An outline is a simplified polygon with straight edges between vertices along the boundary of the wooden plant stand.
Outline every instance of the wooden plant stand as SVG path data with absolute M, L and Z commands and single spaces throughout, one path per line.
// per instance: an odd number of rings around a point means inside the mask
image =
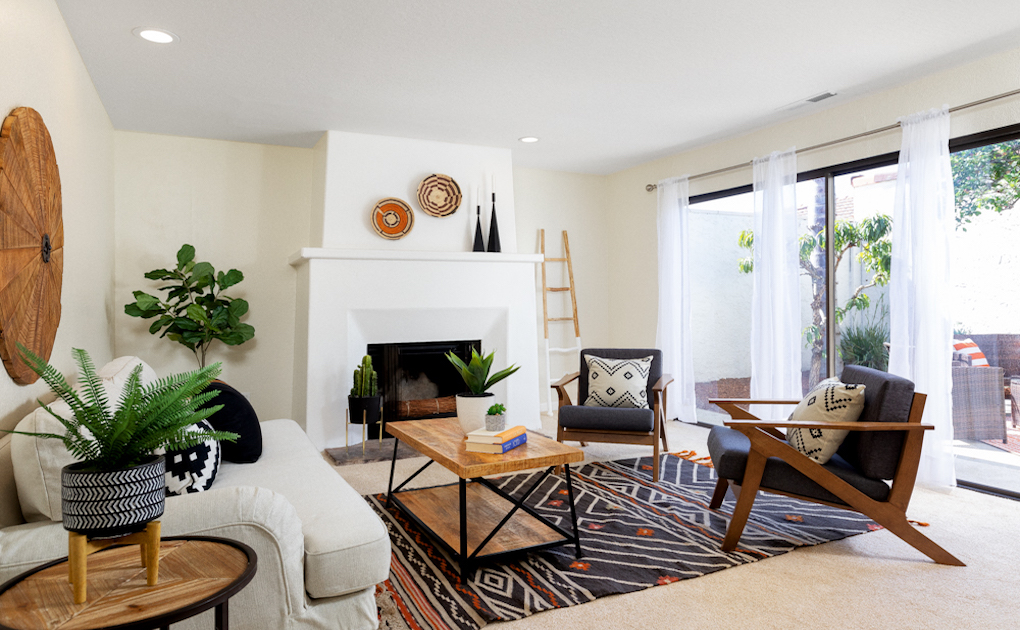
M 93 540 L 89 540 L 86 535 L 74 532 L 69 532 L 68 572 L 73 591 L 74 604 L 85 604 L 87 597 L 87 556 L 112 546 L 136 544 L 140 546 L 141 565 L 146 568 L 146 581 L 148 586 L 157 585 L 158 573 L 161 521 L 150 521 L 145 530 L 117 538 Z

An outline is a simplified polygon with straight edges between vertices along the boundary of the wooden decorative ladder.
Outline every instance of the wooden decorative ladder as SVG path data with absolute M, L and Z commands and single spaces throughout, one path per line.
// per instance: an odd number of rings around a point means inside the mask
M 550 354 L 580 353 L 581 345 L 574 278 L 567 231 L 562 231 L 562 239 L 563 257 L 550 257 L 546 256 L 545 235 L 545 229 L 539 229 L 541 253 L 544 259 L 541 266 L 542 284 L 542 296 L 544 331 L 544 349 L 546 374 L 549 378 L 549 386 L 560 378 L 552 378 L 550 370 Z M 574 345 L 570 347 L 550 347 L 549 334 L 549 323 L 573 322 L 574 332 Z M 549 293 L 569 292 L 571 300 L 571 317 L 549 317 L 548 298 Z M 546 267 L 548 263 L 566 263 L 569 285 L 565 287 L 548 287 L 547 282 L 547 272 Z M 547 414 L 551 415 L 554 411 L 552 390 L 550 386 L 547 390 Z

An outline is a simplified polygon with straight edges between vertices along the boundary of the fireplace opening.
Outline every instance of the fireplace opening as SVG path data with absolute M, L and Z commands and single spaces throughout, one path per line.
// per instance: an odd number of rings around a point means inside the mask
M 445 356 L 448 352 L 452 352 L 466 362 L 470 360 L 472 348 L 481 352 L 481 340 L 461 340 L 456 341 L 368 344 L 367 353 L 371 358 L 379 379 L 379 391 L 383 398 L 383 411 L 386 422 L 425 419 L 456 416 L 456 394 L 466 392 L 466 387 L 462 378 Z M 369 436 L 378 437 L 378 426 L 369 427 Z

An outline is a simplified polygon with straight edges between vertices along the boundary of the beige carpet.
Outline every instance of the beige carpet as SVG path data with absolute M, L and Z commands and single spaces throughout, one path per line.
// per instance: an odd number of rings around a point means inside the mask
M 966 563 L 964 568 L 938 566 L 885 530 L 797 550 L 778 557 L 635 593 L 603 598 L 587 604 L 540 613 L 522 620 L 497 625 L 500 630 L 563 630 L 567 628 L 610 628 L 614 630 L 668 628 L 786 629 L 795 628 L 870 629 L 1020 629 L 1020 503 L 961 489 L 945 493 L 917 488 L 907 516 L 930 524 L 923 532 Z M 386 491 L 390 462 L 381 462 L 335 468 L 361 494 Z M 707 429 L 670 422 L 667 429 L 672 452 L 689 448 L 707 456 Z M 650 448 L 625 445 L 594 444 L 584 448 L 589 460 L 605 460 L 647 455 Z M 423 486 L 453 482 L 456 478 L 436 463 L 411 484 Z M 424 457 L 397 461 L 397 479 L 408 475 L 424 464 Z M 543 415 L 543 428 L 549 436 L 555 433 L 555 419 Z

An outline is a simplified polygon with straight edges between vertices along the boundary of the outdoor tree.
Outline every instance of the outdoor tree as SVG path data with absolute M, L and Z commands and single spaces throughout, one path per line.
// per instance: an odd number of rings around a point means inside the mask
M 1013 207 L 1020 199 L 1020 139 L 957 152 L 951 155 L 951 160 L 954 184 L 957 228 L 966 230 L 966 225 L 986 210 L 1002 212 Z
M 891 263 L 891 218 L 887 215 L 876 215 L 857 222 L 836 220 L 834 232 L 834 269 L 838 269 L 843 259 L 854 248 L 858 248 L 854 254 L 869 278 L 855 288 L 853 292 L 842 304 L 836 306 L 834 314 L 837 326 L 848 313 L 855 310 L 863 311 L 870 307 L 871 301 L 866 289 L 876 286 L 883 286 L 888 283 Z M 811 303 L 812 323 L 803 330 L 804 342 L 812 351 L 809 381 L 811 386 L 819 382 L 826 353 L 825 331 L 827 326 L 826 307 L 825 257 L 824 180 L 819 180 L 807 231 L 799 240 L 799 264 L 801 273 L 811 279 L 812 291 Z M 749 251 L 749 256 L 740 259 L 737 264 L 741 273 L 753 272 L 753 231 L 745 230 L 739 234 L 739 245 Z
M 954 182 L 957 229 L 963 229 L 984 211 L 1002 212 L 1015 207 L 1020 199 L 1020 139 L 957 152 L 950 155 Z M 890 215 L 880 214 L 857 221 L 836 221 L 834 236 L 834 269 L 838 269 L 845 255 L 854 255 L 865 271 L 866 278 L 834 312 L 837 326 L 850 311 L 865 311 L 871 307 L 871 301 L 866 289 L 886 285 L 890 278 L 892 221 Z M 825 263 L 825 197 L 824 180 L 818 179 L 806 233 L 800 239 L 799 265 L 802 273 L 810 278 L 812 287 L 812 322 L 803 332 L 805 343 L 812 351 L 809 381 L 812 386 L 819 381 L 825 356 L 826 302 Z M 739 271 L 750 274 L 753 270 L 753 231 L 742 231 L 739 236 L 739 245 L 751 253 L 738 261 Z M 880 359 L 875 366 L 884 369 Z M 883 327 L 882 334 L 887 336 L 887 328 Z

